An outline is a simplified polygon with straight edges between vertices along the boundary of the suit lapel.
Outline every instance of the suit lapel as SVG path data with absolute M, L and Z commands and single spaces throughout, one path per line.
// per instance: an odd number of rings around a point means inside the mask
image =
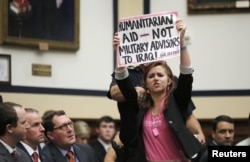
M 87 161 L 87 158 L 85 157 L 87 157 L 85 152 L 82 150 L 81 149 L 76 143 L 73 147 L 75 153 L 79 161 Z
M 32 161 L 33 161 L 27 150 L 25 148 L 21 142 L 19 142 L 15 145 L 18 147 L 22 150 L 24 151 L 22 152 L 25 152 L 29 158 L 31 162 Z M 19 152 L 20 152 L 20 151 L 19 150 Z
M 67 160 L 62 154 L 58 148 L 54 145 L 52 144 L 49 145 L 50 148 L 52 157 L 54 162 L 67 162 Z
M 142 127 L 143 118 L 148 109 L 144 108 L 140 108 L 140 110 L 139 110 L 137 118 L 138 118 L 137 123 L 137 129 L 141 129 L 138 131 L 141 131 Z
M 3 162 L 14 162 L 12 157 L 8 150 L 4 147 L 4 146 L 0 141 L 0 161 Z
M 42 162 L 43 162 L 42 150 L 40 145 L 38 145 L 39 157 L 41 161 Z

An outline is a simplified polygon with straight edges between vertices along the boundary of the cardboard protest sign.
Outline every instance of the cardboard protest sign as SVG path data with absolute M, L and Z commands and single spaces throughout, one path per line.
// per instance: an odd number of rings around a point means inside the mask
M 176 28 L 177 12 L 165 12 L 163 13 L 157 13 L 138 16 L 135 17 L 123 18 L 119 20 L 118 31 L 118 35 L 120 39 L 120 43 L 117 50 L 117 62 L 118 66 L 136 65 L 156 61 L 161 60 L 165 60 L 169 58 L 175 57 L 180 55 L 180 35 Z

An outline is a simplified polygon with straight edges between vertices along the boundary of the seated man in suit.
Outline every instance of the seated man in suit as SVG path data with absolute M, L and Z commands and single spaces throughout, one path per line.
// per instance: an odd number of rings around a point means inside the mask
M 18 162 L 16 161 L 23 162 L 31 162 L 31 160 L 22 150 L 17 147 L 16 146 L 17 142 L 24 139 L 25 137 L 27 123 L 26 125 L 25 111 L 24 108 L 20 105 L 15 103 L 9 102 L 5 102 L 0 104 L 0 162 Z
M 97 140 L 92 143 L 91 144 L 91 145 L 95 151 L 97 156 L 98 162 L 103 162 L 107 151 L 110 146 L 116 132 L 116 125 L 115 121 L 112 117 L 108 116 L 103 116 L 97 121 L 96 126 L 96 131 L 98 135 Z
M 27 129 L 26 138 L 18 143 L 17 142 L 17 147 L 18 147 L 28 154 L 31 160 L 35 162 L 38 162 L 38 158 L 40 162 L 44 161 L 43 160 L 41 154 L 41 152 L 40 143 L 44 142 L 45 138 L 44 133 L 44 128 L 42 124 L 42 119 L 39 113 L 36 109 L 30 108 L 25 108 L 27 124 L 28 125 Z
M 213 120 L 212 125 L 212 135 L 213 141 L 207 146 L 232 146 L 234 138 L 234 122 L 232 118 L 226 115 L 219 115 Z M 207 148 L 201 156 L 200 161 L 201 162 L 208 162 L 208 152 Z
M 96 162 L 95 154 L 94 151 L 89 145 L 76 143 L 75 133 L 74 130 L 73 123 L 69 117 L 67 116 L 63 110 L 58 110 L 60 111 L 55 111 L 48 114 L 43 120 L 43 125 L 45 129 L 45 134 L 47 138 L 49 141 L 47 145 L 42 149 L 42 153 L 44 157 L 44 161 L 47 162 Z

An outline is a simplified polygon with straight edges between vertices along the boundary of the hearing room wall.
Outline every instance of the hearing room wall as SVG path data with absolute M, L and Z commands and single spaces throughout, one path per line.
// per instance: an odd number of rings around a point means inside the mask
M 197 108 L 194 112 L 195 116 L 201 119 L 208 118 L 212 118 L 220 114 L 226 114 L 236 118 L 245 118 L 249 115 L 250 95 L 216 95 L 217 91 L 250 90 L 250 76 L 248 71 L 250 67 L 248 62 L 250 59 L 248 46 L 250 31 L 249 13 L 235 14 L 222 14 L 188 15 L 186 1 L 178 1 L 150 0 L 150 12 L 174 11 L 178 11 L 179 17 L 183 19 L 188 26 L 187 35 L 190 38 L 188 48 L 191 54 L 194 68 L 194 91 L 201 92 L 207 92 L 214 91 L 215 95 L 195 95 L 193 99 Z M 113 0 L 80 0 L 80 47 L 78 51 L 66 51 L 58 50 L 40 51 L 34 48 L 5 45 L 0 45 L 0 53 L 5 54 L 10 54 L 12 63 L 12 86 L 67 89 L 72 90 L 81 90 L 100 91 L 105 93 L 108 89 L 113 69 L 113 58 L 112 39 L 114 33 Z M 3 92 L 0 88 L 0 93 L 5 101 L 11 101 L 19 103 L 26 107 L 33 107 L 38 109 L 42 113 L 49 109 L 64 109 L 69 116 L 73 118 L 79 118 L 94 119 L 107 114 L 119 120 L 119 115 L 114 101 L 107 99 L 105 95 L 57 94 L 48 94 L 21 92 Z M 118 18 L 139 15 L 143 14 L 143 0 L 118 0 Z M 32 63 L 41 64 L 50 64 L 52 67 L 52 77 L 42 77 L 32 76 L 31 67 Z M 178 57 L 168 61 L 175 73 L 178 73 L 178 68 L 173 68 L 178 66 Z

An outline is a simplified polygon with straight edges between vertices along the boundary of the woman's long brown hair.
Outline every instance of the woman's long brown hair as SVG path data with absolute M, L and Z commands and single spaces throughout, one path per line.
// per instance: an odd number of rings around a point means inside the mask
M 149 72 L 152 68 L 158 66 L 162 66 L 164 68 L 167 75 L 171 80 L 171 83 L 166 91 L 166 96 L 168 96 L 174 88 L 175 86 L 174 76 L 171 69 L 167 64 L 166 61 L 159 61 L 151 63 L 146 66 L 144 66 L 144 72 L 143 77 L 142 84 L 146 91 L 147 91 L 146 96 L 144 99 L 139 102 L 140 109 L 141 108 L 149 108 L 153 106 L 154 104 L 150 94 L 146 86 L 146 79 Z M 165 107 L 167 103 L 167 99 L 165 102 Z

